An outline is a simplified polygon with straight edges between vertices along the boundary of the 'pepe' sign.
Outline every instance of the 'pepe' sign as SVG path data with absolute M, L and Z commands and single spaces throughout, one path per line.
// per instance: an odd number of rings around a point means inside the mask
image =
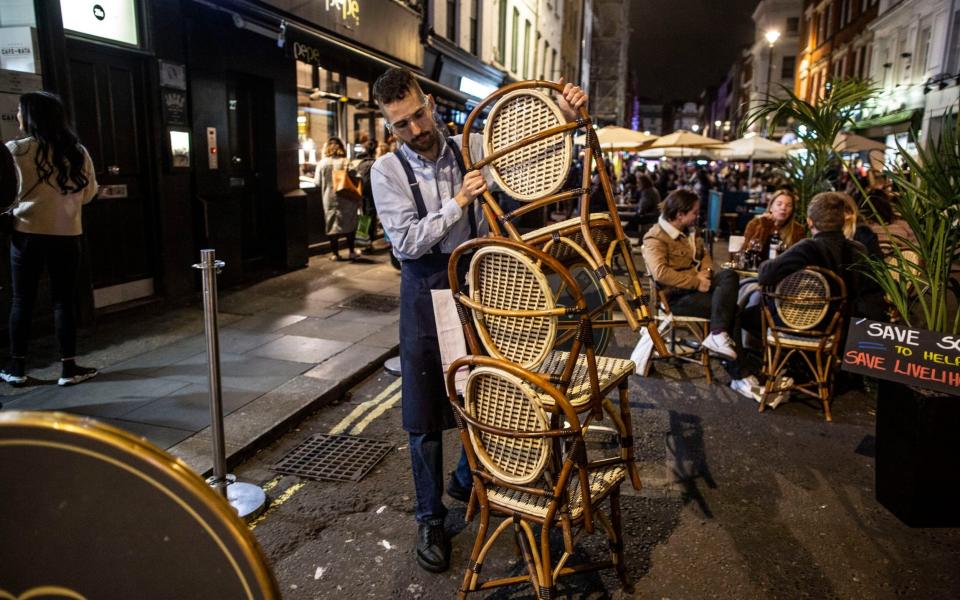
M 845 350 L 842 359 L 843 370 L 940 391 L 960 396 L 960 336 L 943 335 L 928 331 L 910 328 L 905 326 L 862 319 L 855 319 L 850 322 Z

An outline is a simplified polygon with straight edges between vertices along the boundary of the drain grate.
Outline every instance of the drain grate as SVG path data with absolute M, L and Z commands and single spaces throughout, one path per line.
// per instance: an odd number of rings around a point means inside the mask
M 364 293 L 350 298 L 339 305 L 343 308 L 388 313 L 398 309 L 400 305 L 400 300 L 398 296 Z
M 347 481 L 359 481 L 391 450 L 392 444 L 381 440 L 345 435 L 335 435 L 317 434 L 305 441 L 273 466 L 274 472 L 320 480 Z

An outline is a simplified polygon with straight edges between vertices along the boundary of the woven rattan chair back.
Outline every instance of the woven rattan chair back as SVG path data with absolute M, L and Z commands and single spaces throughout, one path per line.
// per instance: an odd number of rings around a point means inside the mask
M 573 144 L 571 132 L 562 132 L 524 145 L 494 161 L 491 166 L 491 173 L 502 190 L 517 200 L 528 201 L 548 196 L 558 191 L 567 180 L 573 156 Z M 529 89 L 521 89 L 504 95 L 490 110 L 484 130 L 484 141 L 485 153 L 489 155 L 540 132 L 564 123 L 565 119 L 555 101 L 541 91 Z
M 781 320 L 787 327 L 798 330 L 807 330 L 815 328 L 822 323 L 829 311 L 831 295 L 829 285 L 825 276 L 818 272 L 805 269 L 796 272 L 788 276 L 779 283 L 776 289 L 775 305 Z
M 532 388 L 519 378 L 502 370 L 489 367 L 479 367 L 471 372 L 467 379 L 464 395 L 464 407 L 467 415 L 484 425 L 520 433 L 545 432 L 550 429 L 547 416 Z M 468 425 L 471 444 L 477 458 L 492 475 L 513 485 L 525 485 L 540 478 L 550 456 L 550 442 L 546 437 L 517 437 L 493 434 Z
M 474 301 L 498 314 L 477 310 L 473 311 L 474 323 L 484 348 L 491 355 L 533 370 L 540 366 L 554 348 L 558 327 L 558 318 L 553 316 L 523 316 L 522 311 L 553 309 L 556 305 L 549 282 L 539 267 L 528 257 L 516 250 L 498 246 L 486 246 L 477 251 L 471 260 L 470 273 L 470 296 Z

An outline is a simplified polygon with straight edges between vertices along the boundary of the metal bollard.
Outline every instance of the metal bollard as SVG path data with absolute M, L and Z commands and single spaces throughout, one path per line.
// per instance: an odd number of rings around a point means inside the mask
M 235 476 L 227 473 L 223 419 L 220 367 L 220 351 L 219 347 L 217 291 L 216 276 L 225 266 L 225 262 L 215 259 L 215 249 L 202 249 L 201 254 L 201 262 L 192 266 L 201 271 L 202 281 L 205 331 L 207 346 L 211 425 L 213 444 L 213 476 L 207 479 L 207 483 L 226 499 L 242 519 L 250 519 L 262 512 L 266 505 L 266 495 L 260 487 L 247 483 L 237 482 Z

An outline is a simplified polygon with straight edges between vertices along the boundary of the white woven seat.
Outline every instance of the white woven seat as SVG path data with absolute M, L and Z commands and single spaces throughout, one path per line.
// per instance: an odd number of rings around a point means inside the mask
M 779 337 L 780 346 L 787 347 L 796 347 L 808 349 L 814 349 L 819 348 L 823 338 L 814 338 L 803 336 L 781 333 L 776 336 L 768 331 L 767 342 L 774 345 Z M 825 348 L 830 348 L 836 342 L 835 337 L 831 336 L 826 339 Z
M 567 393 L 570 404 L 578 411 L 589 406 L 591 397 L 588 363 L 586 355 L 580 354 L 577 359 Z M 596 356 L 597 373 L 601 394 L 616 384 L 624 375 L 628 375 L 634 371 L 636 366 L 633 360 Z M 536 372 L 549 376 L 551 380 L 559 378 L 569 359 L 569 352 L 555 351 L 537 368 Z M 543 400 L 545 406 L 552 406 L 552 400 L 546 396 Z
M 493 504 L 507 510 L 504 512 L 519 511 L 541 518 L 545 518 L 550 500 L 548 498 L 518 491 L 513 489 L 492 486 L 487 490 L 488 498 Z M 592 503 L 597 504 L 616 486 L 626 479 L 626 469 L 618 464 L 614 466 L 592 470 L 589 475 L 590 489 L 590 495 Z M 583 509 L 583 500 L 578 479 L 572 479 L 568 487 L 570 499 L 568 508 L 571 518 L 576 519 L 582 515 Z

